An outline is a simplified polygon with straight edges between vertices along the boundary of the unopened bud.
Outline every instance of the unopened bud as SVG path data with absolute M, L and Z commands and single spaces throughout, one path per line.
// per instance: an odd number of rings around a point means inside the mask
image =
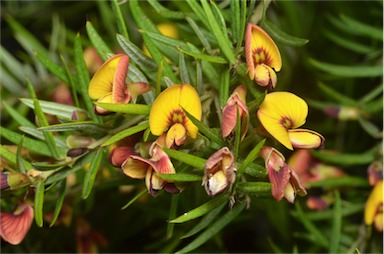
M 71 148 L 73 149 L 69 149 L 67 153 L 67 156 L 72 158 L 77 157 L 83 154 L 89 150 L 86 148 Z
M 7 173 L 2 172 L 0 178 L 1 176 L 1 188 L 2 190 L 8 188 L 12 190 L 19 189 L 29 185 L 31 183 L 29 178 L 26 174 L 15 172 L 5 172 Z
M 358 109 L 354 107 L 336 106 L 334 107 L 328 107 L 324 109 L 324 113 L 333 118 L 340 119 L 338 120 L 345 121 L 352 120 L 356 120 L 361 113 Z
M 87 119 L 88 119 L 88 115 L 87 112 L 81 110 L 77 110 L 72 112 L 71 120 L 78 121 L 83 121 Z
M 90 137 L 86 137 L 74 135 L 69 135 L 66 140 L 67 146 L 70 148 L 85 148 L 95 142 L 95 139 Z

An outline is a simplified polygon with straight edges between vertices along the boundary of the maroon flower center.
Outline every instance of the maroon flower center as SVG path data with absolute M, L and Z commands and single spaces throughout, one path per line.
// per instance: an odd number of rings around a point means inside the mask
M 255 64 L 265 64 L 269 66 L 271 65 L 272 61 L 272 60 L 268 52 L 263 48 L 258 48 L 253 50 L 253 60 Z
M 168 122 L 169 126 L 171 126 L 177 123 L 179 123 L 185 126 L 186 121 L 186 117 L 183 111 L 179 109 L 172 111 L 168 118 Z
M 291 129 L 293 127 L 293 123 L 291 119 L 288 117 L 284 117 L 280 120 L 280 124 L 284 126 L 287 129 Z

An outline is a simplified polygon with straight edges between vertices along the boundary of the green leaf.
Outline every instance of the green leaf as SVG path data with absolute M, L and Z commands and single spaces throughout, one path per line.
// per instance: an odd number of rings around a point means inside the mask
M 383 41 L 383 31 L 381 26 L 381 28 L 366 24 L 351 18 L 352 17 L 347 16 L 344 14 L 340 14 L 340 19 L 345 25 L 347 27 L 351 30 L 353 30 L 353 33 L 362 35 L 379 40 Z
M 370 135 L 375 138 L 377 139 L 381 139 L 383 136 L 382 130 L 381 130 L 375 125 L 371 122 L 365 119 L 360 116 L 357 117 L 358 121 L 363 129 Z
M 146 69 L 146 68 L 151 71 L 155 71 L 157 69 L 157 65 L 153 60 L 143 53 L 143 51 L 133 43 L 120 34 L 117 34 L 116 37 L 119 44 L 125 52 L 136 64 L 142 68 Z
M 123 35 L 125 38 L 129 39 L 129 37 L 127 29 L 124 18 L 121 11 L 119 3 L 117 0 L 112 0 L 111 3 L 113 12 L 119 33 Z
M 202 31 L 201 29 L 196 23 L 193 19 L 187 16 L 185 19 L 186 19 L 190 26 L 193 30 L 201 42 L 205 49 L 209 52 L 211 51 L 211 46 L 208 40 L 205 35 Z
M 77 34 L 75 38 L 73 52 L 74 50 L 74 57 L 75 67 L 78 79 L 79 89 L 79 91 L 83 99 L 86 108 L 88 113 L 94 122 L 98 123 L 102 122 L 97 116 L 94 111 L 94 109 L 92 101 L 88 94 L 88 88 L 90 81 L 90 77 L 84 60 L 82 44 L 81 43 L 81 38 L 79 34 Z
M 359 177 L 353 176 L 341 176 L 343 177 L 335 178 L 330 178 L 307 183 L 309 187 L 334 188 L 332 187 L 366 187 L 369 185 L 366 178 Z
M 378 77 L 383 75 L 382 65 L 370 66 L 359 65 L 357 66 L 348 66 L 331 64 L 323 62 L 313 59 L 308 59 L 309 63 L 316 68 L 320 70 L 336 76 L 349 78 L 368 77 Z
M 101 158 L 103 157 L 103 149 L 102 151 L 101 149 L 97 151 L 95 155 L 92 159 L 90 166 L 87 170 L 85 175 L 82 189 L 81 196 L 82 199 L 86 199 L 90 194 L 93 187 L 94 183 L 98 170 L 100 167 Z
M 167 148 L 164 147 L 163 150 L 172 158 L 191 166 L 201 170 L 205 168 L 206 160 L 197 156 L 183 152 L 180 151 Z
M 113 112 L 117 112 L 130 114 L 149 115 L 151 107 L 151 106 L 143 104 L 123 104 L 107 103 L 95 102 L 96 105 Z
M 329 253 L 339 253 L 341 234 L 342 234 L 341 229 L 342 231 L 342 213 L 341 200 L 339 192 L 335 189 L 335 199 L 333 215 L 332 224 L 331 236 L 329 240 L 330 244 L 329 249 Z
M 362 54 L 368 54 L 375 50 L 371 47 L 365 44 L 362 44 L 350 39 L 351 38 L 346 38 L 344 34 L 338 34 L 325 30 L 323 32 L 324 35 L 338 45 L 345 48 L 357 53 Z
M 334 152 L 325 150 L 321 151 L 312 150 L 311 153 L 313 155 L 324 162 L 327 162 L 333 164 L 344 166 L 350 166 L 363 165 L 368 164 L 374 160 L 374 154 L 372 151 L 368 151 L 363 153 L 355 154 L 344 153 L 340 154 L 335 154 Z
M 267 139 L 264 139 L 258 143 L 248 154 L 247 156 L 242 163 L 238 170 L 240 171 L 238 172 L 242 172 L 258 157 L 260 149 L 262 148 L 266 140 Z
M 74 77 L 70 71 L 63 56 L 61 55 L 60 54 L 61 61 L 64 65 L 64 68 L 66 72 L 67 77 L 69 86 L 71 91 L 72 97 L 74 101 L 75 106 L 78 107 L 79 107 L 79 102 L 78 98 L 77 93 L 78 88 L 75 85 L 73 81 L 73 77 Z
M 26 137 L 25 136 L 23 144 L 23 147 L 30 151 L 35 152 L 35 153 L 47 156 L 51 156 L 51 153 L 46 143 L 41 141 L 39 141 Z M 0 134 L 2 137 L 15 144 L 19 143 L 22 136 L 21 134 L 17 133 L 0 126 Z M 66 149 L 60 148 L 59 147 L 59 152 L 60 154 L 64 154 L 66 153 Z
M 217 207 L 223 204 L 228 202 L 228 196 L 223 194 L 214 198 L 200 206 L 194 209 L 189 211 L 178 217 L 170 221 L 170 223 L 184 223 L 184 222 L 192 220 L 202 216 L 207 213 L 211 211 Z
M 58 218 L 61 211 L 62 206 L 64 201 L 66 191 L 66 184 L 67 180 L 65 179 L 59 183 L 59 189 L 58 194 L 59 196 L 56 202 L 55 210 L 53 216 L 52 220 L 50 224 L 50 228 L 51 227 L 54 225 Z
M 245 168 L 244 168 L 243 172 L 251 176 L 258 178 L 265 178 L 267 175 L 267 171 L 264 166 L 255 163 L 251 163 Z M 241 167 L 242 167 L 241 163 L 240 166 Z
M 161 5 L 158 1 L 154 0 L 148 0 L 149 4 L 154 8 L 157 13 L 158 14 L 163 17 L 169 19 L 184 19 L 186 15 L 184 13 L 180 12 L 172 11 L 168 9 Z
M 144 13 L 142 9 L 140 8 L 138 0 L 130 0 L 129 3 L 132 15 L 134 19 L 138 26 L 146 31 L 154 32 L 158 32 L 157 28 L 156 27 L 152 22 Z
M 199 131 L 200 132 L 212 141 L 216 143 L 221 146 L 225 146 L 225 143 L 222 138 L 208 127 L 202 123 L 192 115 L 187 112 L 187 111 L 183 109 L 183 110 L 187 116 L 192 122 L 192 123 L 198 127 Z
M 37 226 L 42 227 L 43 225 L 43 212 L 44 194 L 45 188 L 44 181 L 40 181 L 35 185 L 35 189 L 34 208 L 34 215 Z
M 220 218 L 212 225 L 205 231 L 194 240 L 182 249 L 175 253 L 186 253 L 190 252 L 194 250 L 205 243 L 219 232 L 226 226 L 236 218 L 238 217 L 245 207 L 245 202 L 235 206 Z
M 328 240 L 325 238 L 323 233 L 307 218 L 305 213 L 303 211 L 299 202 L 295 203 L 295 206 L 297 214 L 297 219 L 299 219 L 303 225 L 311 235 L 312 234 L 316 240 L 317 244 L 325 248 L 328 248 L 329 246 Z
M 238 38 L 239 40 L 240 28 L 240 21 L 241 17 L 240 16 L 240 1 L 231 1 L 230 4 L 230 8 L 232 21 L 231 23 L 232 35 L 234 42 L 235 42 L 239 43 Z
M 25 126 L 33 128 L 36 126 L 25 117 L 26 116 L 21 115 L 19 111 L 10 106 L 9 105 L 6 101 L 7 100 L 3 100 L 2 104 L 3 102 L 4 107 L 13 119 L 21 126 Z
M 85 131 L 99 133 L 103 133 L 107 132 L 107 130 L 96 124 L 92 121 L 75 121 L 77 122 L 72 122 L 60 124 L 57 124 L 44 127 L 39 127 L 38 130 L 47 131 L 63 132 L 64 131 Z
M 270 198 L 272 197 L 271 190 L 272 186 L 271 183 L 267 182 L 241 182 L 236 185 L 236 190 L 241 193 L 244 193 L 251 194 L 259 198 L 263 198 L 266 197 Z
M 166 174 L 162 174 L 158 173 L 157 175 L 161 178 L 168 180 L 179 182 L 188 182 L 201 181 L 203 176 L 191 174 L 185 173 Z
M 359 103 L 364 104 L 369 102 L 373 100 L 378 96 L 383 94 L 383 84 L 379 84 L 381 85 L 378 85 L 372 90 L 367 94 L 359 100 Z
M 17 165 L 17 155 L 7 149 L 4 145 L 0 145 L 0 156 L 9 162 L 15 165 Z M 31 164 L 27 161 L 23 159 L 22 159 L 24 166 L 29 169 L 33 168 Z
M 169 216 L 168 216 L 170 219 L 175 217 L 177 212 L 177 209 L 179 201 L 179 195 L 172 195 L 171 204 L 171 206 L 169 210 Z M 168 240 L 172 238 L 173 233 L 175 225 L 174 223 L 169 223 L 167 224 L 166 239 Z
M 223 34 L 223 30 L 226 31 L 226 27 L 225 26 L 221 27 L 220 26 L 207 0 L 201 0 L 201 3 L 207 19 L 206 21 L 204 20 L 209 26 L 212 33 L 213 33 L 217 40 L 219 46 L 223 53 L 231 64 L 233 64 L 236 62 L 236 58 L 234 54 L 232 49 L 232 45 L 228 38 L 227 34 Z M 214 6 L 214 2 L 210 2 L 211 5 Z
M 276 41 L 288 46 L 300 47 L 308 43 L 310 41 L 309 40 L 292 36 L 287 34 L 279 29 L 279 28 L 269 21 L 268 20 L 264 20 L 264 21 L 261 25 L 270 36 Z
M 149 122 L 145 122 L 129 128 L 128 128 L 114 135 L 102 144 L 102 146 L 107 146 L 117 142 L 118 141 L 124 138 L 132 135 L 139 132 L 144 130 L 149 127 Z
M 121 210 L 125 210 L 127 208 L 132 204 L 138 199 L 143 196 L 143 195 L 148 193 L 148 190 L 146 189 L 144 189 L 133 198 L 125 205 L 121 208 Z
M 228 100 L 229 96 L 230 76 L 230 72 L 228 71 L 230 70 L 226 71 L 221 75 L 219 91 L 219 98 L 220 108 L 224 108 Z
M 196 234 L 208 226 L 219 214 L 223 209 L 225 207 L 226 203 L 224 203 L 212 210 L 201 219 L 198 224 L 197 224 L 189 231 L 181 237 L 182 239 L 190 237 Z
M 204 54 L 194 53 L 182 48 L 179 48 L 180 51 L 184 53 L 197 59 L 206 60 L 204 61 L 220 64 L 227 64 L 228 62 L 226 59 L 219 56 L 215 56 L 209 55 Z
M 104 41 L 95 29 L 90 21 L 87 21 L 86 26 L 87 33 L 90 40 L 92 44 L 98 53 L 98 54 L 103 61 L 105 61 L 109 58 L 108 55 L 112 55 L 113 53 L 112 51 Z
M 191 84 L 189 76 L 189 72 L 185 61 L 185 57 L 183 52 L 181 52 L 179 56 L 179 63 L 180 77 L 182 84 Z
M 83 109 L 68 105 L 61 104 L 49 101 L 42 100 L 38 100 L 40 106 L 42 110 L 45 114 L 48 114 L 56 116 L 60 118 L 71 120 L 73 112 L 77 111 L 84 112 L 85 112 Z M 29 107 L 33 109 L 35 109 L 35 107 L 33 99 L 25 98 L 20 98 L 21 103 L 22 102 Z
M 22 147 L 24 139 L 24 136 L 22 136 L 18 145 L 16 156 L 16 162 L 17 168 L 18 168 L 20 172 L 25 174 L 27 171 L 23 162 L 22 155 Z
M 69 83 L 65 69 L 52 60 L 47 56 L 46 56 L 39 51 L 36 51 L 35 54 L 36 57 L 44 67 L 48 69 L 52 74 L 60 80 L 67 84 Z
M 32 127 L 20 126 L 19 129 L 20 130 L 25 133 L 37 138 L 44 141 L 45 139 L 44 134 L 43 136 L 43 131 L 35 128 L 37 127 Z M 66 148 L 67 146 L 65 142 L 57 136 L 54 136 L 54 140 L 57 146 L 58 147 L 62 147 Z M 50 127 L 49 125 L 48 128 Z
M 356 101 L 341 93 L 340 93 L 334 89 L 330 88 L 330 87 L 325 85 L 321 83 L 319 83 L 319 87 L 328 97 L 332 98 L 342 105 L 349 106 L 357 106 L 358 103 Z
M 27 85 L 31 95 L 33 99 L 34 107 L 34 111 L 37 118 L 41 126 L 47 126 L 49 125 L 47 120 L 37 99 L 35 92 L 31 83 L 27 79 Z M 52 133 L 50 132 L 43 132 L 44 138 L 47 145 L 51 153 L 51 156 L 58 160 L 59 156 L 56 144 Z

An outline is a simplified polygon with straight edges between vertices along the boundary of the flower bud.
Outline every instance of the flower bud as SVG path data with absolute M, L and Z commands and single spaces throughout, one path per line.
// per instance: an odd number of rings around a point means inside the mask
M 69 148 L 85 148 L 87 147 L 96 141 L 95 139 L 90 137 L 86 137 L 74 135 L 69 135 L 66 140 L 66 143 Z
M 235 173 L 236 170 L 234 166 L 234 156 L 227 147 L 224 147 L 219 150 L 209 157 L 206 163 L 204 175 L 202 184 L 205 186 L 206 191 L 210 196 L 214 196 L 222 192 L 229 185 L 233 184 L 236 176 Z
M 10 188 L 8 189 L 14 190 L 22 188 L 29 185 L 31 183 L 30 179 L 26 174 L 15 172 L 1 172 L 1 176 L 0 174 L 1 180 L 1 190 Z

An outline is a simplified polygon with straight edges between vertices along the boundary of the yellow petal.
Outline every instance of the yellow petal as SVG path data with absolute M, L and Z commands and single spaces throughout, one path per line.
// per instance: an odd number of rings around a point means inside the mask
M 282 64 L 281 56 L 278 48 L 274 42 L 268 34 L 260 27 L 256 25 L 252 24 L 248 24 L 246 32 L 245 47 L 246 55 L 246 59 L 250 76 L 253 80 L 255 65 L 263 63 L 273 68 L 277 72 L 281 70 Z
M 383 204 L 383 182 L 381 181 L 377 183 L 369 196 L 365 206 L 365 212 L 364 216 L 365 224 L 368 225 L 372 225 L 372 223 L 373 223 L 380 206 L 384 205 Z
M 268 90 L 272 90 L 275 86 L 276 88 L 277 78 L 276 74 L 273 69 L 267 65 L 263 64 L 260 64 L 256 66 L 255 71 L 255 80 L 257 84 L 261 86 L 266 87 L 268 86 Z
M 289 138 L 293 147 L 295 148 L 304 149 L 316 149 L 320 148 L 324 146 L 324 137 L 320 134 L 314 131 L 303 129 L 297 129 L 293 130 L 289 130 L 288 132 Z
M 185 128 L 182 124 L 177 123 L 172 126 L 167 133 L 166 140 L 166 147 L 169 148 L 171 148 L 175 143 L 177 146 L 181 146 L 183 144 L 187 137 L 187 132 Z
M 148 170 L 151 166 L 139 156 L 132 155 L 132 156 L 127 159 L 121 166 L 122 170 L 123 170 L 124 174 L 132 178 L 139 179 L 144 179 Z
M 92 99 L 98 99 L 108 93 L 112 92 L 116 69 L 119 62 L 122 57 L 129 57 L 122 54 L 118 54 L 108 59 L 98 70 L 91 79 L 88 91 L 89 95 Z
M 291 93 L 287 92 L 274 92 L 266 95 L 266 96 L 257 113 L 259 119 L 265 129 L 278 141 L 292 151 L 293 149 L 288 133 L 288 129 L 293 129 L 299 127 L 305 123 L 308 112 L 308 107 L 305 101 L 299 97 Z
M 107 93 L 103 96 L 98 99 L 98 102 L 107 103 L 112 103 L 112 92 L 108 92 L 110 93 Z M 96 113 L 102 115 L 108 114 L 111 112 L 101 107 L 96 105 L 95 108 Z
M 166 89 L 161 93 L 159 95 L 154 102 L 151 108 L 149 119 L 150 129 L 153 134 L 158 136 L 167 131 L 169 127 L 176 123 L 182 123 L 187 130 L 188 134 L 193 138 L 197 136 L 198 129 L 186 116 L 183 111 L 182 107 L 199 120 L 201 119 L 201 103 L 198 95 L 195 89 L 191 85 L 187 84 L 182 85 L 176 84 Z

